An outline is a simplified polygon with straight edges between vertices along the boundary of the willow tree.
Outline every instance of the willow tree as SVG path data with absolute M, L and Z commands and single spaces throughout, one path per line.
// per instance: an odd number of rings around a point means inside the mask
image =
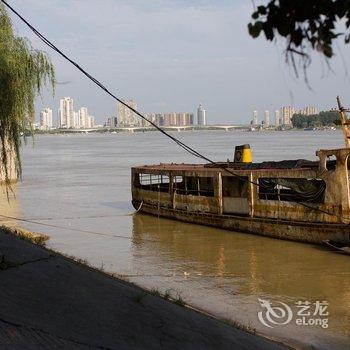
M 11 160 L 15 157 L 15 170 L 20 177 L 21 173 L 21 162 L 20 151 L 22 140 L 21 136 L 26 129 L 31 129 L 31 125 L 35 118 L 35 112 L 34 103 L 37 96 L 40 95 L 47 82 L 54 92 L 55 76 L 53 65 L 47 55 L 33 48 L 28 39 L 17 36 L 14 32 L 11 20 L 3 5 L 0 5 L 0 151 L 0 164 L 1 168 L 4 173 L 5 182 L 8 184 L 10 180 L 9 171 Z

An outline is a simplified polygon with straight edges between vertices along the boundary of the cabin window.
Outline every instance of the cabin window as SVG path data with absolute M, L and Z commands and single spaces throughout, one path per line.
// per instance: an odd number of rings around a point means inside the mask
M 200 196 L 213 197 L 214 195 L 214 177 L 210 177 L 180 176 L 174 176 L 174 191 L 179 194 L 186 195 Z
M 158 174 L 136 174 L 135 176 L 135 180 L 134 184 L 136 188 L 140 188 L 146 190 L 164 192 L 169 192 L 169 188 L 170 180 L 168 175 Z
M 173 179 L 174 187 L 176 187 L 176 184 L 181 184 L 183 181 L 183 176 L 174 176 Z
M 335 170 L 336 168 L 337 159 L 335 155 L 331 155 L 327 157 L 326 166 L 327 170 Z
M 223 176 L 222 179 L 223 197 L 242 198 L 247 198 L 248 196 L 248 186 L 249 184 L 248 177 L 235 177 Z
M 201 196 L 214 197 L 214 178 L 210 177 L 200 177 L 199 180 L 199 195 Z
M 183 176 L 174 176 L 173 179 L 173 189 L 175 193 L 182 194 L 186 194 L 186 184 Z
M 320 179 L 291 178 L 290 178 L 259 178 L 259 199 L 266 200 L 274 200 L 294 202 L 324 203 L 326 184 L 324 180 Z

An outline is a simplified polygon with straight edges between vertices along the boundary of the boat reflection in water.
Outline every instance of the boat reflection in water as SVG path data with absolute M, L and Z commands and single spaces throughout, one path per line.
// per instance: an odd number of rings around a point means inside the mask
M 321 348 L 343 345 L 350 341 L 350 258 L 327 250 L 322 247 L 233 232 L 156 217 L 138 213 L 133 216 L 133 242 L 134 270 L 143 272 L 131 280 L 148 288 L 157 288 L 163 292 L 170 289 L 175 296 L 179 293 L 190 304 L 222 317 L 238 320 L 243 323 L 249 323 L 260 332 L 288 340 L 293 343 L 314 344 Z M 297 301 L 329 301 L 329 329 L 308 326 L 298 327 L 294 323 L 269 329 L 258 322 L 257 314 L 261 309 L 258 302 L 258 297 L 277 302 L 284 302 L 294 308 Z

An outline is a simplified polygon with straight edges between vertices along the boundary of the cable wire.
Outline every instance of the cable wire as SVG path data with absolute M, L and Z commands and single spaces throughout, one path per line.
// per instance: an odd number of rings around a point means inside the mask
M 85 230 L 76 228 L 57 225 L 53 224 L 41 223 L 41 222 L 28 219 L 22 219 L 17 217 L 4 215 L 0 214 L 0 217 L 5 218 L 10 220 L 14 220 L 32 224 L 48 227 L 61 229 L 71 231 L 89 234 L 103 236 L 119 238 L 130 240 L 134 239 L 131 237 L 112 234 L 109 234 L 95 231 Z M 156 240 L 144 239 L 145 241 L 156 242 L 158 242 Z

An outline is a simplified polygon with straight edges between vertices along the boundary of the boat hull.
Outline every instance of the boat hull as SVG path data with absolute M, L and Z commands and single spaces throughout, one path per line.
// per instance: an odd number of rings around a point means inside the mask
M 190 223 L 198 224 L 215 227 L 232 231 L 240 232 L 281 239 L 322 245 L 324 240 L 330 240 L 335 242 L 349 244 L 350 242 L 350 225 L 342 224 L 318 223 L 295 221 L 233 215 L 221 215 L 199 212 L 193 212 L 147 204 L 132 200 L 133 207 L 139 212 Z

